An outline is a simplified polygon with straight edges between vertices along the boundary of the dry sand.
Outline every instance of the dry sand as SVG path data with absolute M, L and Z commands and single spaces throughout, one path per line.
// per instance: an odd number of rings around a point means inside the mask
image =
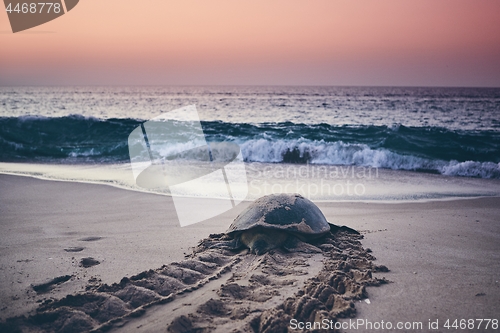
M 0 175 L 0 320 L 15 316 L 33 314 L 36 308 L 46 312 L 86 308 L 69 322 L 67 328 L 87 327 L 85 313 L 93 313 L 94 328 L 110 319 L 116 331 L 178 331 L 203 327 L 221 332 L 236 328 L 265 330 L 280 327 L 275 318 L 289 320 L 292 316 L 305 321 L 316 321 L 327 316 L 348 316 L 373 322 L 422 322 L 425 332 L 429 321 L 439 320 L 439 331 L 455 331 L 442 328 L 447 319 L 500 318 L 500 198 L 488 198 L 418 203 L 320 203 L 319 207 L 331 222 L 350 226 L 363 232 L 364 239 L 359 240 L 347 235 L 331 238 L 319 246 L 323 253 L 286 253 L 278 251 L 260 257 L 198 247 L 198 252 L 185 259 L 202 238 L 210 242 L 209 234 L 224 232 L 234 217 L 249 203 L 244 203 L 216 218 L 184 228 L 178 227 L 172 203 L 167 197 L 122 190 L 107 186 L 47 181 L 23 177 Z M 350 279 L 329 283 L 334 289 L 325 288 L 325 281 L 331 281 L 342 272 Z M 379 284 L 383 277 L 393 282 L 376 288 L 366 286 Z M 375 273 L 382 265 L 386 265 L 391 271 Z M 356 332 L 370 331 L 359 326 Z M 350 308 L 342 310 L 342 304 Z

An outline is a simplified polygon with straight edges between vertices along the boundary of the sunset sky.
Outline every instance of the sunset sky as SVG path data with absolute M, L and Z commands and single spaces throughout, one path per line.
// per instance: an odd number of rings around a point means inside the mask
M 310 85 L 427 86 L 479 86 L 500 87 L 500 0 L 214 0 L 81 0 L 74 9 L 57 19 L 24 32 L 13 34 L 3 7 L 0 13 L 0 85 Z

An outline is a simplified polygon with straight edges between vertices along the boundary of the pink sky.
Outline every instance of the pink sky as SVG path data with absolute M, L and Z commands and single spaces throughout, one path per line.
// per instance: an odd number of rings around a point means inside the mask
M 70 12 L 55 20 L 23 32 L 12 34 L 6 12 L 0 11 L 0 85 L 174 85 L 178 84 L 209 85 L 234 84 L 247 85 L 366 85 L 449 86 L 485 86 L 500 87 L 500 1 L 495 0 L 201 0 L 80 0 L 79 4 Z

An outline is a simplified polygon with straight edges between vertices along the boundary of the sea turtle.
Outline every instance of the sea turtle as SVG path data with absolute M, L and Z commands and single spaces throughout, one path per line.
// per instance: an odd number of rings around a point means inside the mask
M 260 255 L 272 249 L 281 247 L 292 252 L 300 248 L 320 250 L 304 243 L 321 237 L 328 233 L 342 230 L 352 233 L 360 234 L 355 230 L 345 226 L 339 226 L 329 223 L 319 208 L 312 202 L 299 194 L 272 194 L 260 198 L 255 201 L 240 214 L 236 218 L 225 233 L 233 240 L 218 244 L 219 246 L 235 250 L 245 247 L 249 248 L 250 252 Z

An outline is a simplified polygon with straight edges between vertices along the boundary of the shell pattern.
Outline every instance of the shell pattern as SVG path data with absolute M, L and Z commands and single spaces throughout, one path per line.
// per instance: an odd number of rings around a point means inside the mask
M 231 236 L 235 236 L 241 232 L 257 227 L 281 230 L 293 233 L 302 238 L 307 239 L 311 239 L 319 237 L 330 231 L 330 225 L 321 211 L 314 203 L 299 194 L 272 194 L 260 198 L 255 201 L 240 214 L 235 219 L 228 229 L 227 234 Z

